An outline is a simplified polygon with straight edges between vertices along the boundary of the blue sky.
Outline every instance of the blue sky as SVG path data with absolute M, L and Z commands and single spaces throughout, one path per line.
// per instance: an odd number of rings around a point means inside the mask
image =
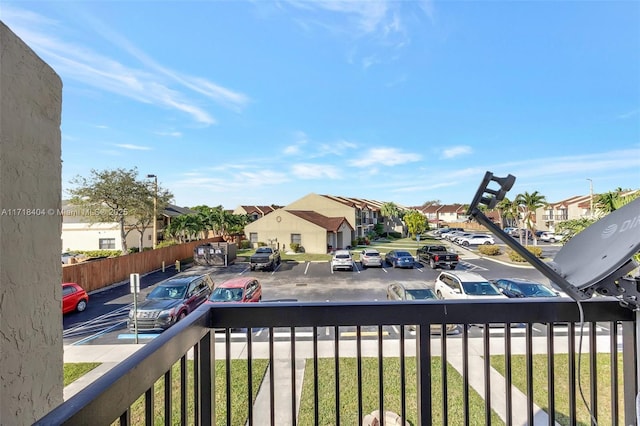
M 64 82 L 62 129 L 63 189 L 75 175 L 88 176 L 91 169 L 138 168 L 140 175 L 157 174 L 160 184 L 172 191 L 179 206 L 285 205 L 311 192 L 388 201 L 411 207 L 432 199 L 446 203 L 470 203 L 486 171 L 501 177 L 511 173 L 518 178 L 508 197 L 537 190 L 551 202 L 589 193 L 590 178 L 596 193 L 622 188 L 640 188 L 640 1 L 303 1 L 115 1 L 67 2 L 2 0 L 0 18 L 58 73 Z

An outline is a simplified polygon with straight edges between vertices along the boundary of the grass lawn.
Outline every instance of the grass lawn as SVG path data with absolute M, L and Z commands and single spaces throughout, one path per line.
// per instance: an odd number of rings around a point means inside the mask
M 247 419 L 248 400 L 247 366 L 247 360 L 231 360 L 231 425 L 245 426 Z M 224 360 L 218 360 L 215 365 L 215 381 L 216 391 L 215 400 L 217 425 L 227 425 L 226 418 L 227 414 L 226 407 L 226 368 Z M 180 387 L 180 363 L 176 363 L 172 369 L 172 388 L 171 392 L 172 406 L 172 416 L 168 424 L 180 424 L 180 406 L 181 402 Z M 159 425 L 165 424 L 164 413 L 164 378 L 160 378 L 154 386 L 154 424 Z M 256 397 L 268 364 L 268 360 L 260 359 L 252 359 L 253 384 L 253 403 Z M 189 360 L 187 364 L 188 375 L 187 390 L 187 424 L 195 424 L 193 415 L 194 401 L 192 376 L 193 378 L 193 361 Z M 131 424 L 137 425 L 144 424 L 144 394 L 131 407 Z M 115 421 L 112 425 L 117 425 L 120 421 Z
M 339 366 L 340 370 L 340 415 L 341 423 L 351 425 L 361 424 L 361 420 L 357 419 L 358 407 L 357 380 L 357 358 L 341 358 Z M 334 359 L 321 357 L 318 361 L 319 393 L 319 425 L 335 425 L 335 382 Z M 384 410 L 401 413 L 400 390 L 400 358 L 383 358 Z M 363 413 L 367 414 L 379 408 L 378 360 L 377 358 L 362 358 Z M 448 424 L 463 424 L 463 379 L 453 367 L 447 366 L 447 384 Z M 307 360 L 299 414 L 299 425 L 314 425 L 313 360 Z M 413 425 L 417 425 L 417 386 L 415 357 L 406 357 L 406 402 L 407 420 Z M 439 357 L 432 357 L 432 408 L 433 424 L 442 424 L 442 402 L 441 361 Z M 484 400 L 471 388 L 469 392 L 470 408 L 470 425 L 485 425 Z M 492 424 L 499 425 L 504 424 L 496 413 L 492 413 Z
M 568 379 L 569 375 L 568 354 L 559 354 L 554 357 L 555 414 L 557 422 L 562 425 L 569 425 L 569 386 Z M 599 425 L 611 425 L 611 370 L 610 353 L 597 354 L 597 398 L 598 403 L 597 416 Z M 533 355 L 533 376 L 534 403 L 548 412 L 548 395 L 547 384 L 548 378 L 547 359 L 546 355 Z M 524 355 L 512 355 L 512 384 L 526 394 L 527 379 L 526 374 L 526 359 Z M 579 376 L 585 398 L 590 404 L 590 383 L 589 360 L 587 355 L 583 354 Z M 589 415 L 580 395 L 577 383 L 575 393 L 577 401 L 576 411 L 578 425 L 590 425 Z M 622 354 L 618 354 L 618 372 L 619 418 L 617 424 L 623 424 L 623 399 Z M 505 357 L 501 355 L 491 356 L 491 366 L 504 375 L 505 371 Z M 578 355 L 576 359 L 576 369 Z
M 63 365 L 64 387 L 70 384 L 79 378 L 100 365 L 100 363 L 67 363 Z

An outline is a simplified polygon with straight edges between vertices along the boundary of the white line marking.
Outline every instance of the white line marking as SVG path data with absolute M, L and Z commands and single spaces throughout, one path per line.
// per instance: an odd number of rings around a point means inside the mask
M 291 336 L 290 333 L 286 332 L 274 332 L 273 334 L 274 338 L 288 338 Z M 296 331 L 295 336 L 296 338 L 301 337 L 313 337 L 313 332 L 304 332 L 300 331 L 300 332 Z
M 308 271 L 309 267 L 309 266 L 311 263 L 312 262 L 307 262 L 304 273 L 304 275 L 306 275 Z

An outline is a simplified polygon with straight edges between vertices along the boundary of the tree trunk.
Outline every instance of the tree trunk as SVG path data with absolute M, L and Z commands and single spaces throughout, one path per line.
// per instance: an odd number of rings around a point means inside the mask
M 128 254 L 128 249 L 126 240 L 125 227 L 125 221 L 124 217 L 121 217 L 119 223 L 120 221 L 121 246 L 122 244 L 122 254 L 124 255 Z

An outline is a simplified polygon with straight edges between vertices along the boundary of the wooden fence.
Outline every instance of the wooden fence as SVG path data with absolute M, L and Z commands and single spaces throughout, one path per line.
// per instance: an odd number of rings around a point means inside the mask
M 195 247 L 204 243 L 224 241 L 221 236 L 182 244 L 145 251 L 122 256 L 78 263 L 69 265 L 64 265 L 62 269 L 62 282 L 74 282 L 79 284 L 88 292 L 100 289 L 116 283 L 128 280 L 131 273 L 144 274 L 161 268 L 163 260 L 168 268 L 175 265 L 176 260 L 182 261 L 193 257 Z

